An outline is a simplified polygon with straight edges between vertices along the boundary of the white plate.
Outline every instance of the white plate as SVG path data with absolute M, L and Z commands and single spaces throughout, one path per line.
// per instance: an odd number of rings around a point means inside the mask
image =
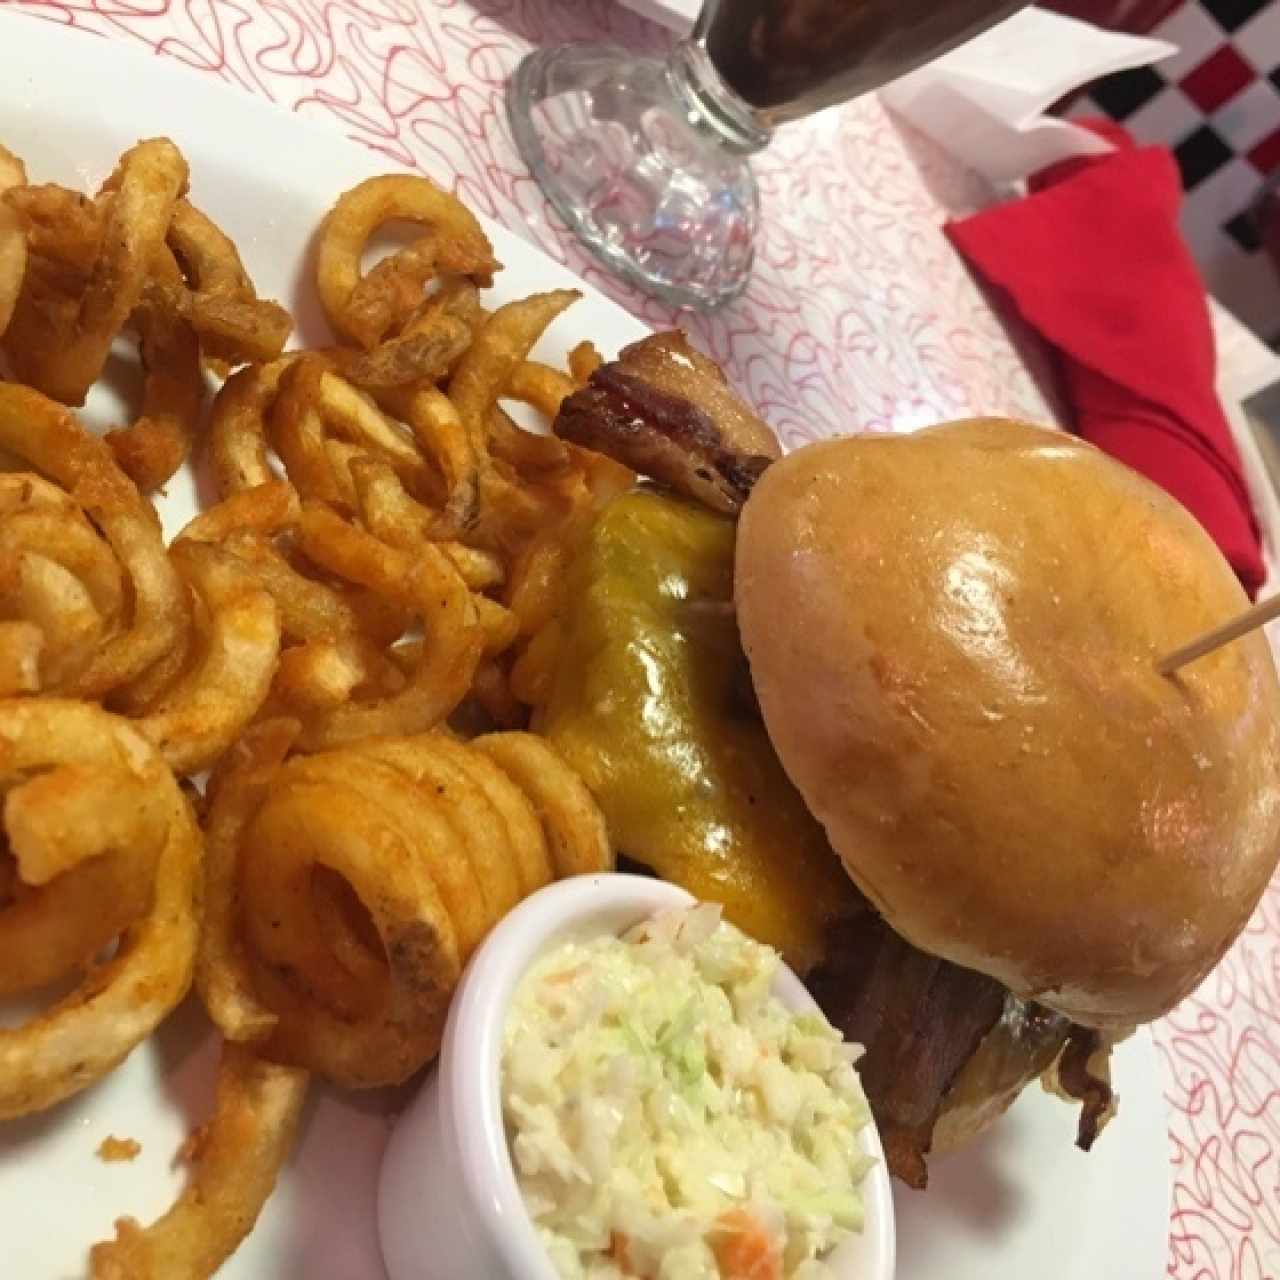
M 23 18 L 0 15 L 0 139 L 27 159 L 33 178 L 93 186 L 109 171 L 117 154 L 137 139 L 163 132 L 173 137 L 191 161 L 194 199 L 234 236 L 262 293 L 285 300 L 300 318 L 303 339 L 323 340 L 306 270 L 304 249 L 321 215 L 339 191 L 387 167 L 386 161 L 320 129 L 163 62 Z M 1091 1158 L 1073 1151 L 1071 1111 L 1034 1091 L 986 1142 L 935 1169 L 934 1186 L 925 1196 L 899 1195 L 901 1280 L 1153 1280 L 1163 1269 L 1168 1219 L 1168 1158 L 1159 1069 L 1147 1036 L 1130 1041 L 1119 1056 L 1122 1112 Z M 180 1143 L 208 1106 L 216 1051 L 199 1010 L 188 1005 L 104 1082 L 50 1113 L 0 1127 L 0 1274 L 30 1280 L 66 1280 L 83 1275 L 87 1245 L 110 1235 L 114 1217 L 129 1213 L 147 1222 L 165 1209 L 182 1180 L 171 1161 Z M 256 1230 L 221 1273 L 228 1280 L 384 1280 L 374 1232 L 374 1177 L 397 1096 L 392 1092 L 355 1096 L 316 1089 L 307 1112 L 302 1140 Z M 503 270 L 495 293 L 500 298 L 576 283 L 586 295 L 555 328 L 540 353 L 554 359 L 585 334 L 609 352 L 644 333 L 636 320 L 516 237 L 490 225 Z M 193 511 L 194 485 L 184 474 L 160 505 L 167 528 L 174 531 Z M 133 1164 L 103 1165 L 93 1151 L 108 1133 L 136 1138 L 144 1149 Z M 101 399 L 93 416 L 110 418 Z
M 930 1165 L 930 1189 L 920 1194 L 895 1184 L 899 1280 L 1155 1280 L 1165 1274 L 1171 1195 L 1168 1135 L 1161 1066 L 1150 1034 L 1144 1029 L 1116 1050 L 1113 1062 L 1114 1083 L 1121 1101 L 1119 1111 L 1088 1156 L 1074 1147 L 1076 1111 L 1036 1087 L 1025 1092 L 1004 1119 L 970 1147 Z

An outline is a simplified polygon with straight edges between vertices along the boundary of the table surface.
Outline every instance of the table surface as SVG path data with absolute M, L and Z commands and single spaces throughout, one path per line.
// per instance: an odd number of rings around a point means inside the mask
M 1009 334 L 940 232 L 945 217 L 980 207 L 991 198 L 983 183 L 866 99 L 786 129 L 756 162 L 763 199 L 763 229 L 753 281 L 740 301 L 712 317 L 678 314 L 607 276 L 558 225 L 510 141 L 503 108 L 504 82 L 524 52 L 536 45 L 595 40 L 661 53 L 670 35 L 607 0 L 159 0 L 0 0 L 9 8 L 148 50 L 294 111 L 452 185 L 471 206 L 515 229 L 653 326 L 683 324 L 790 443 L 853 430 L 900 431 L 977 412 L 1052 419 L 1043 358 L 1032 343 Z M 1280 1274 L 1280 879 L 1276 880 L 1237 946 L 1198 992 L 1154 1029 L 1166 1073 L 1174 1199 L 1167 1276 L 1245 1280 Z

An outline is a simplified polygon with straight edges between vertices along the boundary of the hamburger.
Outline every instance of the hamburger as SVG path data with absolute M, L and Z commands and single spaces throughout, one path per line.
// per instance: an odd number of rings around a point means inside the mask
M 1248 604 L 1229 566 L 1196 521 L 1161 490 L 1087 444 L 1058 432 L 1000 419 L 967 420 L 900 437 L 858 436 L 806 446 L 781 459 L 771 432 L 731 396 L 717 368 L 671 334 L 632 347 L 563 405 L 556 431 L 635 465 L 661 486 L 616 500 L 581 548 L 560 629 L 561 659 L 536 716 L 595 791 L 621 851 L 639 865 L 724 904 L 728 917 L 785 952 L 840 1030 L 867 1046 L 860 1069 L 895 1175 L 923 1187 L 929 1157 L 985 1130 L 1036 1078 L 1081 1104 L 1078 1142 L 1088 1148 L 1114 1108 L 1105 1062 L 1111 1045 L 1189 995 L 1240 933 L 1274 871 L 1280 844 L 1280 685 L 1266 639 L 1251 634 L 1166 678 L 1155 661 Z

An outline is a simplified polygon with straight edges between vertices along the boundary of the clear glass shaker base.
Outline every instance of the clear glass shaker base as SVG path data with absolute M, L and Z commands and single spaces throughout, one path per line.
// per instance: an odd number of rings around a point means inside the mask
M 741 293 L 750 275 L 758 216 L 758 192 L 745 154 L 730 148 L 691 101 L 678 59 L 666 62 L 607 47 L 568 46 L 534 52 L 521 63 L 509 84 L 507 106 L 518 149 L 559 214 L 609 268 L 667 302 L 707 310 L 724 304 Z

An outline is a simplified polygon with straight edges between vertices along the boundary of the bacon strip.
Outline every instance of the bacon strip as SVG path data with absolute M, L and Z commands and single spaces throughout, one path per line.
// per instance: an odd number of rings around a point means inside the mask
M 1098 1031 L 1073 1025 L 1063 1052 L 1046 1078 L 1046 1087 L 1063 1097 L 1076 1100 L 1082 1104 L 1077 1133 L 1077 1146 L 1087 1153 L 1115 1111 L 1117 1101 L 1109 1079 L 1109 1063 L 1110 1045 Z
M 736 514 L 763 470 L 781 453 L 772 431 L 732 392 L 718 366 L 689 346 L 683 334 L 674 332 L 653 336 L 623 349 L 620 360 L 603 365 L 591 375 L 588 385 L 565 398 L 553 427 L 558 436 L 616 459 L 635 470 L 721 513 Z
M 851 1041 L 865 1045 L 866 1053 L 857 1066 L 881 1134 L 890 1171 L 910 1186 L 922 1190 L 927 1184 L 926 1156 L 930 1150 L 934 1128 L 948 1092 L 960 1072 L 1001 1016 L 1007 992 L 994 980 L 919 951 L 897 935 L 871 910 L 854 921 L 842 925 L 826 964 L 809 978 L 810 989 L 829 1019 Z
M 919 951 L 893 932 L 868 904 L 866 912 L 833 928 L 826 962 L 806 980 L 819 1005 L 846 1038 L 867 1048 L 857 1067 L 881 1134 L 890 1172 L 913 1188 L 924 1189 L 928 1179 L 927 1162 L 939 1118 L 948 1113 L 953 1089 L 967 1066 L 977 1067 L 977 1076 L 966 1074 L 966 1091 L 1013 1097 L 1021 1082 L 1031 1083 L 1048 1062 L 1043 1078 L 1046 1088 L 1065 1099 L 1081 1102 L 1077 1145 L 1087 1152 L 1116 1107 L 1107 1069 L 1110 1040 L 1034 1004 L 1022 1005 L 997 981 Z M 1009 1018 L 1010 1000 L 1022 1016 Z

